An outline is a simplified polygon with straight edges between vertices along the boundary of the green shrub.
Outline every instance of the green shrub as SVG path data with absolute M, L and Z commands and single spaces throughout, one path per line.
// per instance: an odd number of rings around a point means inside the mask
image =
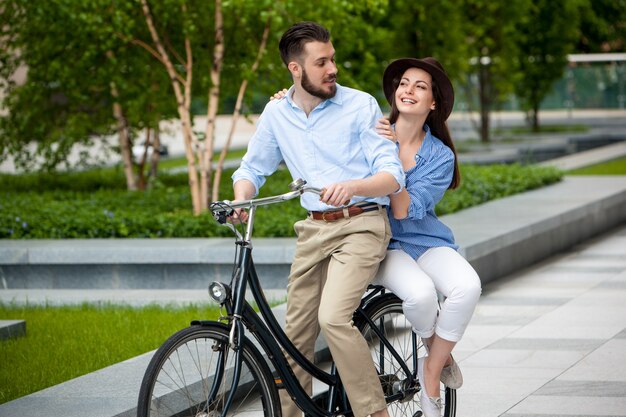
M 457 211 L 489 201 L 537 188 L 557 182 L 562 178 L 562 173 L 555 168 L 515 164 L 511 165 L 492 165 L 486 166 L 460 165 L 462 179 L 460 188 L 456 190 L 449 190 L 436 208 L 436 212 L 440 215 L 453 213 Z
M 13 175 L 0 175 L 0 238 L 9 239 L 119 238 L 197 237 L 231 236 L 231 232 L 215 222 L 209 213 L 193 216 L 186 173 L 173 175 L 161 174 L 145 192 L 131 192 L 124 189 L 125 179 L 119 171 L 110 169 L 76 173 Z M 501 165 L 481 166 L 461 165 L 462 180 L 460 189 L 448 192 L 436 208 L 437 214 L 447 214 L 491 200 L 549 184 L 560 180 L 562 175 L 557 169 L 515 165 Z M 256 237 L 294 237 L 293 224 L 307 213 L 296 199 L 284 203 L 259 208 L 255 228 Z M 287 170 L 280 170 L 271 176 L 261 190 L 260 197 L 287 192 L 291 178 Z M 233 197 L 229 170 L 224 173 L 220 198 L 229 200 Z

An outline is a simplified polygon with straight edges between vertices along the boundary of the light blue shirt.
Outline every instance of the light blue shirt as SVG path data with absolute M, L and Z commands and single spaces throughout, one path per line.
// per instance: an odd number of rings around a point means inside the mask
M 416 165 L 406 171 L 406 189 L 410 196 L 410 203 L 407 217 L 400 220 L 394 219 L 390 211 L 389 214 L 392 236 L 389 246 L 390 249 L 402 249 L 415 260 L 430 248 L 444 246 L 458 249 L 451 230 L 439 220 L 435 213 L 435 206 L 443 197 L 453 178 L 454 160 L 454 152 L 440 140 L 432 135 L 429 127 L 425 125 L 426 136 L 418 152 L 415 156 Z
M 335 97 L 323 101 L 307 115 L 292 99 L 293 86 L 284 99 L 270 101 L 266 106 L 257 123 L 257 129 L 250 141 L 240 167 L 232 175 L 233 183 L 246 178 L 258 189 L 265 183 L 265 177 L 274 173 L 283 160 L 294 179 L 302 178 L 312 187 L 323 188 L 333 183 L 350 180 L 367 178 L 379 172 L 389 172 L 399 184 L 398 192 L 404 185 L 404 174 L 394 143 L 376 134 L 375 125 L 382 114 L 376 101 L 370 94 L 338 85 Z M 310 211 L 322 211 L 335 208 L 319 201 L 319 196 L 312 193 L 304 193 L 301 198 L 302 207 Z M 368 198 L 356 196 L 350 202 L 370 201 L 385 205 L 389 204 L 389 197 Z

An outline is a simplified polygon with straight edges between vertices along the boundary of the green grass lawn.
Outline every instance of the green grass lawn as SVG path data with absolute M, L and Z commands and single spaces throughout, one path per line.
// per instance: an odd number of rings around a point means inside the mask
M 0 341 L 0 404 L 139 355 L 157 348 L 173 333 L 187 326 L 193 319 L 216 319 L 219 314 L 218 308 L 210 305 L 178 307 L 160 307 L 155 305 L 139 308 L 109 305 L 54 306 L 10 305 L 0 303 L 0 319 L 9 320 L 26 319 L 26 337 Z
M 570 175 L 626 175 L 626 157 L 621 158 L 594 165 L 589 166 L 574 170 L 569 171 L 565 174 Z

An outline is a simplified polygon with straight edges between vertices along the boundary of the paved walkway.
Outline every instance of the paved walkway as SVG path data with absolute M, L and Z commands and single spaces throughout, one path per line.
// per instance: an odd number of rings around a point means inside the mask
M 486 285 L 477 309 L 464 338 L 454 350 L 465 377 L 465 386 L 458 391 L 459 417 L 584 416 L 626 416 L 626 224 L 610 233 L 532 267 Z

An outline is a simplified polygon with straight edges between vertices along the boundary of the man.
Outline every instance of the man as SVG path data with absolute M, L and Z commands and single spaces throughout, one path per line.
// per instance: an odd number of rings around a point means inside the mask
M 301 198 L 301 205 L 309 211 L 309 216 L 294 225 L 298 237 L 296 251 L 289 277 L 286 322 L 286 333 L 298 349 L 313 361 L 315 341 L 321 329 L 329 346 L 356 417 L 374 416 L 381 417 L 388 416 L 382 390 L 366 342 L 351 321 L 352 314 L 385 254 L 391 234 L 385 208 L 389 201 L 387 195 L 401 190 L 404 184 L 404 174 L 393 143 L 380 137 L 374 129 L 381 112 L 374 98 L 365 93 L 336 84 L 335 52 L 328 31 L 316 23 L 302 22 L 293 26 L 284 33 L 279 45 L 281 56 L 291 75 L 294 83 L 284 99 L 271 101 L 263 111 L 241 166 L 233 175 L 235 200 L 254 198 L 267 177 L 276 170 L 280 162 L 284 160 L 293 178 L 304 178 L 309 185 L 325 189 L 321 197 L 307 192 Z M 302 414 L 283 390 L 281 397 L 284 417 L 296 417 Z M 306 389 L 311 394 L 312 378 L 291 361 L 295 374 Z M 239 211 L 238 216 L 245 220 L 246 214 Z

